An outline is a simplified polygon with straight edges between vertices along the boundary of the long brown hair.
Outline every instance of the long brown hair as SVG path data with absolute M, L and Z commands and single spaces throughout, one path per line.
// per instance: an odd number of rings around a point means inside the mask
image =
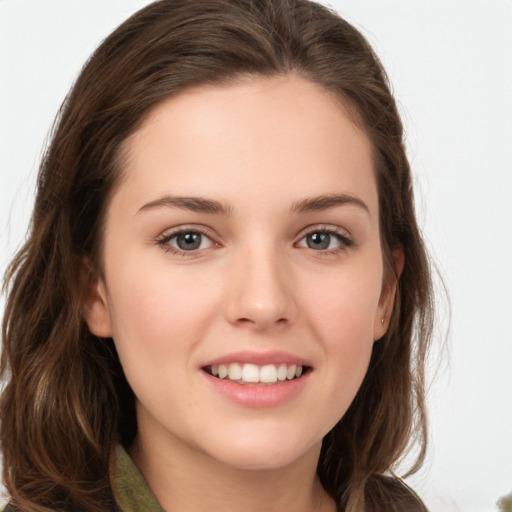
M 413 471 L 419 467 L 425 455 L 426 437 L 424 362 L 431 334 L 432 296 L 429 265 L 415 219 L 410 171 L 404 148 L 402 126 L 382 65 L 362 35 L 333 11 L 306 0 L 161 0 L 142 9 L 113 32 L 91 56 L 62 106 L 40 168 L 37 194 L 28 239 L 7 270 L 5 284 L 8 294 L 4 320 L 1 377 L 6 381 L 0 404 L 4 482 L 15 506 L 24 511 L 71 510 L 105 511 L 115 508 L 112 480 L 115 443 L 130 444 L 137 431 L 133 397 L 111 341 L 93 337 L 82 320 L 82 303 L 88 283 L 85 260 L 101 272 L 102 223 L 109 199 L 122 173 L 121 145 L 160 101 L 198 84 L 223 84 L 245 75 L 273 75 L 294 72 L 336 94 L 351 109 L 373 143 L 379 197 L 383 256 L 392 279 L 392 250 L 400 246 L 406 254 L 391 323 L 386 335 L 375 344 L 367 376 L 349 410 L 324 440 L 317 470 L 322 483 L 343 511 L 413 510 L 414 497 L 399 480 L 382 476 L 393 467 L 415 439 L 419 448 Z

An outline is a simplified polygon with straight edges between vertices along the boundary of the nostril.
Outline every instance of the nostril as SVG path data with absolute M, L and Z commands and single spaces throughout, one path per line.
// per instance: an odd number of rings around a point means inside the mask
M 253 318 L 243 317 L 236 319 L 234 323 L 240 326 L 253 326 L 257 328 L 267 328 L 273 325 L 285 326 L 285 325 L 289 324 L 290 320 L 284 317 L 281 317 L 275 320 L 269 316 L 268 318 L 264 318 L 261 316 Z

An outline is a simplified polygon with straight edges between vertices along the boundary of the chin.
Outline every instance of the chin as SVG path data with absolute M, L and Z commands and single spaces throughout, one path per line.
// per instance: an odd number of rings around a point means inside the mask
M 235 442 L 231 441 L 228 446 L 209 453 L 216 459 L 235 469 L 246 470 L 271 470 L 286 467 L 310 455 L 316 457 L 320 456 L 321 440 L 315 442 L 296 439 L 291 438 L 289 433 L 285 436 L 274 436 L 270 433 L 264 436 L 250 436 L 250 431 L 245 438 L 237 438 Z

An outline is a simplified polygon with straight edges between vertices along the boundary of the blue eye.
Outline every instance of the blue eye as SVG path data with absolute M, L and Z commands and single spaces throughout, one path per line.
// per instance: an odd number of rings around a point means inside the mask
M 321 232 L 317 233 L 308 234 L 305 238 L 306 244 L 309 248 L 317 250 L 325 250 L 331 248 L 330 246 L 333 240 L 336 240 L 328 233 L 324 233 Z
M 307 234 L 301 239 L 297 245 L 300 247 L 305 247 L 317 251 L 327 251 L 340 249 L 351 246 L 353 243 L 347 236 L 332 230 L 320 230 L 316 231 L 313 231 Z
M 187 252 L 210 248 L 213 244 L 211 239 L 203 233 L 196 231 L 181 231 L 170 234 L 159 242 L 160 244 L 170 246 L 170 248 L 179 251 L 183 251 Z

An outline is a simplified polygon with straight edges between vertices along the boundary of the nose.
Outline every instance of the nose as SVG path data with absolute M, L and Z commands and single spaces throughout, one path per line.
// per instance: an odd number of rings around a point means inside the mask
M 261 250 L 251 250 L 241 251 L 231 267 L 230 273 L 227 308 L 227 320 L 234 325 L 247 327 L 261 332 L 275 327 L 294 323 L 297 316 L 297 305 L 295 299 L 293 277 L 291 270 L 284 257 L 279 255 L 276 249 Z

